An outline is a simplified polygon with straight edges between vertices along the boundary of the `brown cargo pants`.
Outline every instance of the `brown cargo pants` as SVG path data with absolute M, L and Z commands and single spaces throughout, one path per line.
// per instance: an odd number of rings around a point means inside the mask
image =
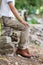
M 3 15 L 2 20 L 6 25 L 7 26 L 13 27 L 14 29 L 19 30 L 21 31 L 20 42 L 18 45 L 19 48 L 24 49 L 28 47 L 28 31 L 29 31 L 28 27 L 26 27 L 18 21 L 17 22 L 14 18 L 6 17 L 5 18 Z

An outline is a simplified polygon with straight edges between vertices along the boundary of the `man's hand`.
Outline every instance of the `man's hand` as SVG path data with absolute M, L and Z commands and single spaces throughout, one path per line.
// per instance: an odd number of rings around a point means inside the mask
M 27 27 L 31 26 L 25 21 L 24 20 L 22 24 L 26 26 Z

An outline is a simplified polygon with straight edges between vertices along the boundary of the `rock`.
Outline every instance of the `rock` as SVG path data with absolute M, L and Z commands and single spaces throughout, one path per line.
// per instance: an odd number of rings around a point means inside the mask
M 0 36 L 0 48 L 1 48 L 6 44 L 6 40 L 5 36 Z
M 29 42 L 31 43 L 35 43 L 35 44 L 43 46 L 43 25 L 42 24 L 36 25 L 38 24 L 34 25 L 31 25 L 29 31 Z
M 34 24 L 30 25 L 29 32 L 29 38 L 28 42 L 31 43 L 35 43 L 37 45 L 41 45 L 42 47 L 43 43 L 43 25 L 41 24 L 35 24 L 33 25 Z M 15 34 L 11 34 L 12 40 L 13 41 L 15 41 L 19 43 L 20 41 L 20 39 L 21 31 L 15 30 L 10 30 L 12 31 L 8 30 L 6 33 L 5 31 L 5 35 L 8 34 L 9 36 L 9 32 L 13 33 Z M 17 34 L 16 36 L 14 35 Z M 8 29 L 9 29 L 9 28 L 8 27 Z M 19 40 L 19 41 L 18 42 L 18 40 Z M 7 32 L 8 32 L 8 33 L 7 33 Z
M 28 39 L 28 43 L 30 43 L 30 44 L 35 44 L 39 46 L 43 46 L 43 25 L 41 24 L 30 25 L 30 28 L 29 28 L 29 39 Z M 16 31 L 16 30 L 13 31 L 13 35 L 11 36 L 11 38 L 7 36 L 2 36 L 0 37 L 0 48 L 3 48 L 4 47 L 6 49 L 6 48 L 10 48 L 10 46 L 13 47 L 13 49 L 15 44 L 18 44 L 20 42 L 20 35 L 21 35 L 21 31 Z M 38 53 L 38 51 L 36 50 L 35 53 Z M 14 43 L 11 43 L 11 42 L 14 42 Z M 11 39 L 12 38 L 12 40 Z M 29 46 L 29 44 L 28 45 Z M 12 40 L 13 40 L 13 41 Z M 7 45 L 8 44 L 8 45 Z
M 8 62 L 6 60 L 0 59 L 0 65 L 8 65 Z
M 39 62 L 43 63 L 43 54 L 40 54 L 39 57 Z
M 13 51 L 13 45 L 11 45 L 11 38 L 7 36 L 0 36 L 0 54 L 12 53 Z

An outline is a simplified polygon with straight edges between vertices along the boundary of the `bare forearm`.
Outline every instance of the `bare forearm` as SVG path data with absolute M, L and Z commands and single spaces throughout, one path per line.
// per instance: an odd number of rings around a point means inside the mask
M 24 21 L 20 15 L 19 14 L 17 10 L 12 4 L 13 3 L 9 4 L 9 6 L 11 10 L 15 16 L 19 21 L 19 22 L 23 23 Z
M 13 3 L 8 3 L 9 6 L 14 15 L 19 21 L 20 22 L 26 26 L 29 26 L 27 22 L 23 20 L 23 19 L 19 14 L 17 10 L 13 5 Z

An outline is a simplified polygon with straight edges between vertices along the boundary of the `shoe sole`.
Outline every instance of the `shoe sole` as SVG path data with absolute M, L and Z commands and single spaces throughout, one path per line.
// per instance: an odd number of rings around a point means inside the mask
M 23 57 L 27 58 L 31 58 L 33 56 L 25 56 L 19 53 L 16 53 L 16 55 L 21 55 Z

